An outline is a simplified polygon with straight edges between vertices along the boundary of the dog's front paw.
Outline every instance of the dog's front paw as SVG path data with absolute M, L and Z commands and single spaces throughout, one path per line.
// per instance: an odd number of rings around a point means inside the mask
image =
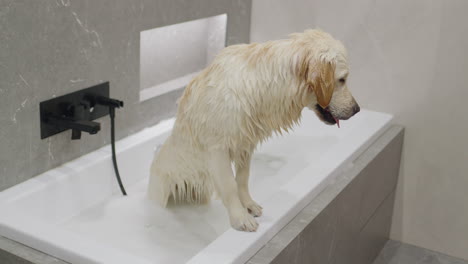
M 252 215 L 251 215 L 245 211 L 242 211 L 244 212 L 238 214 L 235 216 L 230 217 L 230 222 L 232 227 L 237 230 L 241 231 L 254 232 L 258 229 L 258 224 Z
M 254 201 L 251 199 L 246 200 L 248 201 L 243 201 L 242 203 L 243 205 L 248 211 L 252 216 L 257 217 L 261 216 L 262 214 L 262 210 L 263 208 Z

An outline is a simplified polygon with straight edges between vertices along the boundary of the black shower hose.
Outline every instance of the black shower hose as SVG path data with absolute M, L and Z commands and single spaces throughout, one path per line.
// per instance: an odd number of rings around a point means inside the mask
M 109 113 L 111 121 L 111 139 L 112 157 L 113 165 L 116 177 L 121 191 L 124 196 L 128 195 L 127 194 L 124 187 L 119 173 L 116 156 L 115 145 L 115 107 L 111 106 L 109 106 Z

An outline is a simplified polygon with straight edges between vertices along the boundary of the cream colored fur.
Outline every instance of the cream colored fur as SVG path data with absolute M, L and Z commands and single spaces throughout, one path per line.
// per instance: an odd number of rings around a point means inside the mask
M 289 39 L 258 43 L 230 46 L 221 51 L 210 65 L 190 82 L 180 100 L 175 125 L 170 136 L 154 159 L 151 169 L 151 176 L 148 190 L 150 198 L 157 200 L 165 207 L 170 199 L 180 202 L 203 203 L 209 201 L 214 191 L 219 195 L 227 209 L 232 226 L 238 230 L 255 231 L 259 225 L 253 217 L 262 215 L 262 208 L 251 198 L 248 188 L 249 169 L 251 156 L 258 143 L 264 141 L 273 134 L 286 132 L 299 122 L 304 107 L 315 109 L 317 104 L 329 110 L 335 118 L 344 119 L 349 118 L 353 113 L 352 108 L 356 103 L 344 83 L 338 81 L 347 77 L 348 71 L 346 53 L 343 45 L 328 34 L 318 30 L 309 30 L 302 33 L 293 34 Z M 231 167 L 231 163 L 235 165 L 235 178 Z

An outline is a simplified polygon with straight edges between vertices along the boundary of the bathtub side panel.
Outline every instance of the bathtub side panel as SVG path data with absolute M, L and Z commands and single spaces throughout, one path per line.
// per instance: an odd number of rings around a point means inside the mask
M 0 236 L 0 263 L 5 264 L 66 264 L 68 263 L 36 250 L 16 242 L 4 237 Z
M 401 152 L 403 141 L 403 128 L 394 126 L 389 129 L 366 150 L 360 157 L 355 160 L 353 168 L 339 176 L 336 183 L 328 187 L 305 208 L 285 227 L 253 257 L 249 260 L 249 264 L 272 263 L 305 263 L 364 264 L 371 263 L 388 238 L 393 210 L 394 192 L 399 172 Z

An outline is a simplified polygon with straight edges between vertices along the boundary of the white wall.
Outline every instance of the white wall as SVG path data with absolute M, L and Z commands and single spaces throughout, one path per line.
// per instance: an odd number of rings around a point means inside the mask
M 464 0 L 401 0 L 385 1 L 357 0 L 353 1 L 341 0 L 296 0 L 292 1 L 276 0 L 253 0 L 251 41 L 255 42 L 286 37 L 290 33 L 308 28 L 319 27 L 343 41 L 349 52 L 351 73 L 348 85 L 362 107 L 394 114 L 397 122 L 406 127 L 406 133 L 401 174 L 398 188 L 392 232 L 392 238 L 463 258 L 468 260 L 468 104 L 468 15 L 468 1 Z

